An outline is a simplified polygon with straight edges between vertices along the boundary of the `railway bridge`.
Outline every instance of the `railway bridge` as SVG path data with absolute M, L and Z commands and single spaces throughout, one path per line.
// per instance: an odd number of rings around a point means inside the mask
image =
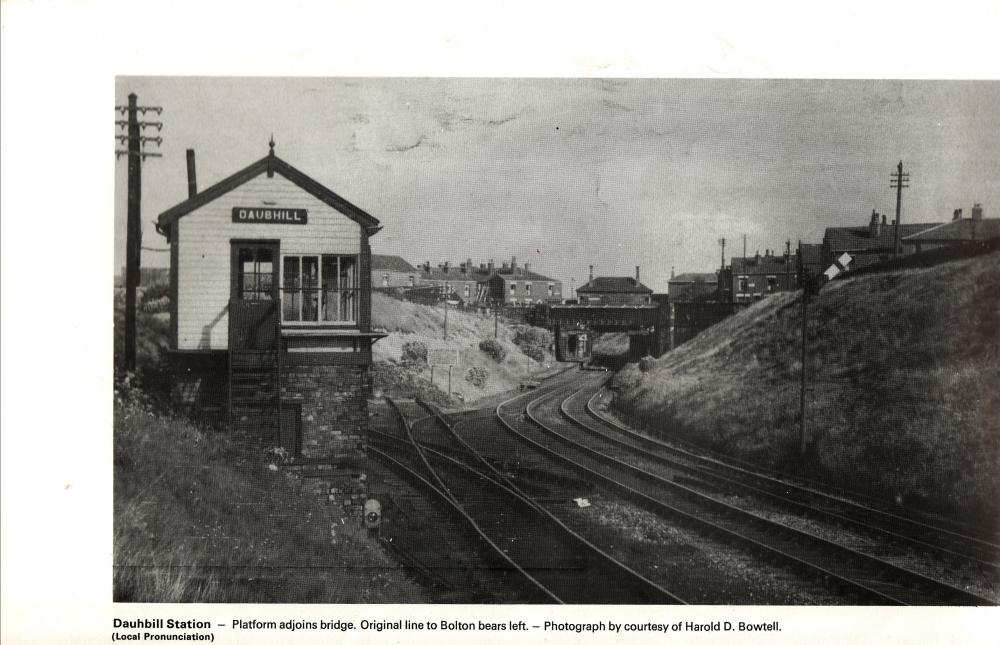
M 646 356 L 660 357 L 669 347 L 668 327 L 669 323 L 665 310 L 655 303 L 643 304 L 567 304 L 551 305 L 548 313 L 550 326 L 554 333 L 557 361 L 585 361 L 590 359 L 595 335 L 602 333 L 627 333 L 629 337 L 628 359 L 633 360 Z

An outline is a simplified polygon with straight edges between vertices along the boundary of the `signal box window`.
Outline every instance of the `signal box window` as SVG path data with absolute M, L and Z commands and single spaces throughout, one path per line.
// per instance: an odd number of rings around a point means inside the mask
M 310 256 L 284 256 L 282 267 L 282 320 L 288 322 L 315 323 L 356 323 L 359 298 L 357 260 L 356 256 L 314 255 Z

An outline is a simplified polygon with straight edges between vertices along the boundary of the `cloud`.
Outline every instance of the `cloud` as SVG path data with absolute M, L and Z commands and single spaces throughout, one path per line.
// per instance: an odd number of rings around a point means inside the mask
M 418 139 L 412 144 L 389 145 L 385 149 L 389 152 L 395 152 L 404 153 L 415 149 L 425 144 L 431 147 L 437 147 L 433 144 L 426 144 L 427 139 L 424 135 L 420 135 Z

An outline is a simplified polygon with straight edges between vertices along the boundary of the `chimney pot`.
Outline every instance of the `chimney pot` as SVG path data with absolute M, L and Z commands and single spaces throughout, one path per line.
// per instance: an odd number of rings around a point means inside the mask
M 187 149 L 186 152 L 187 172 L 188 192 L 188 198 L 194 197 L 197 193 L 195 165 L 195 153 L 193 149 Z
M 981 203 L 975 203 L 972 208 L 971 217 L 974 220 L 981 220 L 983 216 L 983 209 Z

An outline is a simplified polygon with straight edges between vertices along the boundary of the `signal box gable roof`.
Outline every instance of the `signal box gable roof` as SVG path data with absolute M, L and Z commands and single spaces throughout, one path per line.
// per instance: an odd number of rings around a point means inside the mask
M 580 287 L 576 289 L 577 293 L 637 293 L 650 294 L 654 292 L 651 289 L 632 277 L 603 277 L 596 277 Z
M 157 219 L 157 230 L 164 233 L 178 219 L 211 202 L 265 172 L 274 172 L 284 177 L 311 195 L 355 221 L 365 229 L 369 235 L 374 234 L 379 229 L 379 220 L 319 183 L 275 155 L 272 150 L 268 155 L 239 171 L 160 214 Z

